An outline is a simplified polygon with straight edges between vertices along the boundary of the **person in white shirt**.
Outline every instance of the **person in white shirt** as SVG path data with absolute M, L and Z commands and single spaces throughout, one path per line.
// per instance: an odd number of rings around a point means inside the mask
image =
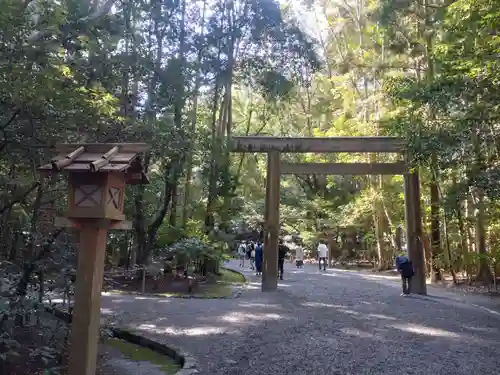
M 326 270 L 328 254 L 328 246 L 322 241 L 320 241 L 320 242 L 317 249 L 318 253 L 318 263 L 320 271 L 321 269 L 321 262 L 323 259 L 323 270 Z
M 302 268 L 303 266 L 304 252 L 303 247 L 299 244 L 296 248 L 295 250 L 296 254 L 295 253 L 296 261 L 296 267 L 298 268 Z
M 252 242 L 250 245 L 251 249 L 250 254 L 250 265 L 252 270 L 255 270 L 255 244 Z
M 240 267 L 244 267 L 245 260 L 247 251 L 246 245 L 243 241 L 239 246 L 238 250 L 238 254 L 240 259 L 240 263 L 239 265 Z

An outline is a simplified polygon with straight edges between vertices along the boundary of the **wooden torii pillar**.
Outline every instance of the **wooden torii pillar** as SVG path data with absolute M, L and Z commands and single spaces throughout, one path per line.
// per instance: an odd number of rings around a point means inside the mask
M 278 285 L 278 247 L 280 227 L 279 221 L 280 221 L 279 211 L 280 203 L 280 153 L 277 151 L 270 151 L 268 154 L 268 160 L 266 186 L 266 195 L 264 221 L 264 239 L 262 277 L 261 289 L 263 292 L 276 290 Z
M 416 273 L 412 279 L 411 288 L 411 292 L 422 295 L 427 295 L 426 278 L 425 255 L 423 244 L 423 239 L 420 191 L 420 184 L 418 172 L 414 171 L 404 174 L 405 217 L 406 225 L 407 241 L 408 257 L 412 262 Z

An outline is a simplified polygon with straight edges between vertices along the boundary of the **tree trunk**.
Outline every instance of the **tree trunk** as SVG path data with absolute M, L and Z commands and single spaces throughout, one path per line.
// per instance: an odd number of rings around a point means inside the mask
M 484 193 L 477 187 L 474 192 L 475 204 L 475 208 L 474 212 L 476 221 L 475 240 L 477 252 L 479 257 L 478 264 L 479 268 L 476 277 L 476 281 L 481 281 L 487 283 L 492 283 L 492 276 L 487 257 L 485 225 L 484 198 Z
M 430 190 L 431 210 L 431 282 L 437 282 L 442 280 L 442 276 L 439 262 L 439 258 L 441 253 L 441 243 L 440 220 L 440 205 L 438 181 L 436 175 L 433 171 L 432 174 L 431 181 L 429 185 Z
M 220 162 L 219 160 L 221 155 L 220 139 L 217 135 L 217 112 L 219 96 L 219 79 L 218 77 L 215 86 L 212 107 L 212 116 L 211 155 L 209 177 L 207 202 L 206 206 L 205 223 L 206 230 L 209 231 L 214 227 L 215 221 L 214 216 L 215 202 L 218 194 L 217 191 L 217 181 L 219 176 Z
M 430 238 L 431 262 L 431 282 L 442 281 L 442 276 L 439 263 L 439 258 L 441 254 L 440 210 L 439 188 L 438 183 L 439 179 L 438 170 L 438 159 L 434 152 L 431 157 L 431 177 L 429 185 L 430 193 L 431 215 L 431 234 Z M 427 82 L 433 82 L 435 77 L 435 65 L 432 54 L 433 48 L 433 34 L 425 31 L 430 30 L 433 26 L 429 16 L 434 10 L 428 8 L 428 0 L 424 0 L 423 3 L 424 18 L 418 33 L 423 36 L 425 41 L 425 57 L 427 65 L 426 78 Z M 435 114 L 432 106 L 429 106 L 428 117 L 431 128 L 434 128 Z
M 177 223 L 177 215 L 178 195 L 178 184 L 175 184 L 173 188 L 172 195 L 171 206 L 169 220 L 169 224 L 171 227 L 175 227 Z
M 453 283 L 455 286 L 457 283 L 457 279 L 454 267 L 451 249 L 450 246 L 449 234 L 448 229 L 448 222 L 446 212 L 444 215 L 444 226 L 443 226 L 446 244 L 447 257 L 449 267 L 449 271 L 452 277 Z
M 185 186 L 184 187 L 184 193 L 182 217 L 182 228 L 185 228 L 190 212 L 190 201 L 193 163 L 193 159 L 196 147 L 195 139 L 197 116 L 199 91 L 201 83 L 201 62 L 203 53 L 203 49 L 199 49 L 197 58 L 196 67 L 197 71 L 195 81 L 193 101 L 190 122 L 191 120 L 190 137 L 192 137 L 191 143 L 187 154 Z M 204 0 L 201 21 L 201 39 L 204 36 L 205 22 L 206 0 Z

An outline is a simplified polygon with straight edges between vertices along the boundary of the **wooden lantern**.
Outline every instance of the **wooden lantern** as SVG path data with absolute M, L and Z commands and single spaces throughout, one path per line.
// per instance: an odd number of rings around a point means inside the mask
M 80 227 L 83 222 L 87 223 L 91 220 L 97 220 L 109 224 L 109 229 L 130 229 L 131 223 L 125 221 L 125 217 L 123 213 L 125 190 L 126 184 L 143 184 L 148 182 L 143 170 L 142 159 L 142 154 L 150 148 L 146 144 L 134 143 L 130 144 L 62 144 L 55 147 L 60 154 L 52 159 L 50 164 L 42 166 L 39 170 L 50 173 L 64 172 L 68 173 L 68 206 L 65 216 L 57 218 L 55 222 L 56 226 L 71 227 Z
M 125 185 L 125 177 L 124 173 L 109 172 L 73 172 L 69 174 L 68 185 L 68 210 L 65 216 L 71 219 L 80 219 L 97 218 L 121 221 L 125 219 L 123 212 L 124 195 Z
M 69 375 L 95 375 L 100 320 L 100 297 L 103 279 L 107 236 L 108 229 L 131 229 L 131 223 L 126 221 L 123 213 L 126 184 L 143 184 L 148 182 L 143 169 L 142 156 L 149 148 L 146 144 L 135 143 L 131 144 L 62 144 L 55 147 L 60 154 L 52 159 L 51 163 L 40 167 L 40 171 L 47 173 L 68 172 L 68 205 L 65 217 L 56 218 L 55 226 L 77 228 L 80 233 L 80 246 L 78 258 L 75 298 L 72 327 L 71 348 L 69 364 Z

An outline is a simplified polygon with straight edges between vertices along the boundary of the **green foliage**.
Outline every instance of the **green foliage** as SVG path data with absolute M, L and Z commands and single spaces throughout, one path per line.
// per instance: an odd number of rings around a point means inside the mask
M 221 260 L 223 254 L 219 246 L 214 246 L 214 243 L 209 241 L 207 237 L 204 238 L 192 237 L 183 239 L 173 244 L 169 249 L 171 251 L 175 254 L 177 263 L 180 264 L 188 264 L 200 260 L 204 262 L 214 260 Z

